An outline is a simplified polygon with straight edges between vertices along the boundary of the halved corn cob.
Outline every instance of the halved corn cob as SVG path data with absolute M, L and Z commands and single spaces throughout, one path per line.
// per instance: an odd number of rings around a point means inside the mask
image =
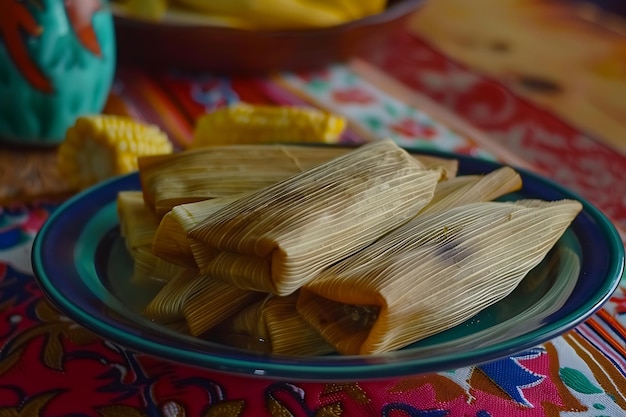
M 341 116 L 324 111 L 305 107 L 258 105 L 251 105 L 242 103 L 222 108 L 201 116 L 197 121 L 190 147 L 195 148 L 213 145 L 277 143 L 293 142 L 308 143 L 337 143 L 346 125 L 346 120 Z
M 127 173 L 137 170 L 137 157 L 142 155 L 165 154 L 173 152 L 172 145 L 165 134 L 157 126 L 141 123 L 126 117 L 114 115 L 94 115 L 79 117 L 73 126 L 67 130 L 65 139 L 58 147 L 58 167 L 60 172 L 72 186 L 81 189 L 113 176 Z

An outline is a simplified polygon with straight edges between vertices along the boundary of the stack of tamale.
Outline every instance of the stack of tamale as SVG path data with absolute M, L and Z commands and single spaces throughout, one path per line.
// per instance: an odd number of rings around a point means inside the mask
M 170 278 L 143 312 L 149 318 L 164 324 L 183 323 L 186 331 L 195 336 L 211 337 L 234 346 L 287 355 L 313 355 L 335 351 L 345 354 L 367 354 L 394 350 L 456 325 L 509 294 L 546 255 L 582 207 L 575 201 L 546 202 L 537 200 L 502 202 L 492 201 L 522 187 L 520 176 L 508 166 L 482 176 L 456 176 L 456 161 L 414 157 L 387 139 L 353 149 L 341 148 L 257 145 L 206 148 L 139 160 L 142 195 L 122 193 L 118 199 L 121 225 L 130 252 L 150 241 L 149 253 L 171 269 Z

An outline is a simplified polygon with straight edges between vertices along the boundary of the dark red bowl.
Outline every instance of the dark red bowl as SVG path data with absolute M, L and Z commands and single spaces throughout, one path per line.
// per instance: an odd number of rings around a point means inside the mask
M 155 22 L 144 21 L 116 14 L 115 19 L 118 55 L 118 62 L 163 69 L 175 69 L 236 74 L 256 74 L 278 70 L 291 70 L 321 66 L 332 62 L 344 60 L 357 53 L 380 47 L 384 36 L 399 25 L 422 4 L 425 0 L 390 0 L 385 12 L 332 27 L 316 29 L 277 31 L 252 31 L 191 23 Z

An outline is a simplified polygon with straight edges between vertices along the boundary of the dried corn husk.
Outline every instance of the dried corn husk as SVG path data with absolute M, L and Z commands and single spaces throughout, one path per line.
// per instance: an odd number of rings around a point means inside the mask
M 211 329 L 227 318 L 267 295 L 261 293 L 238 288 L 228 283 L 205 275 L 201 275 L 193 281 L 192 288 L 182 304 L 182 312 L 188 326 L 190 335 L 199 336 Z
M 177 323 L 184 319 L 186 323 L 187 332 L 194 336 L 199 336 L 212 328 L 230 316 L 265 296 L 264 294 L 240 289 L 229 284 L 212 278 L 193 270 L 184 270 L 169 281 L 156 295 L 145 308 L 143 314 L 147 317 L 162 324 Z
M 175 264 L 194 269 L 198 268 L 196 258 L 200 259 L 200 263 L 207 263 L 216 255 L 216 251 L 207 249 L 206 245 L 194 243 L 187 238 L 187 233 L 207 217 L 223 207 L 250 193 L 242 193 L 230 196 L 222 197 L 174 206 L 161 220 L 154 236 L 152 249 L 156 255 Z M 432 169 L 442 168 L 446 179 L 454 180 L 458 169 L 458 161 L 434 157 L 426 157 L 423 161 L 421 155 L 416 159 L 427 168 Z M 449 190 L 449 186 L 443 186 L 450 181 L 443 181 L 437 185 L 435 198 L 440 199 L 437 195 L 438 188 Z M 474 195 L 485 198 L 494 195 L 479 191 Z M 470 179 L 477 183 L 481 177 L 477 176 Z M 473 189 L 469 192 L 478 191 Z M 140 195 L 134 198 L 141 198 Z
M 197 270 L 198 268 L 190 244 L 190 240 L 186 237 L 189 231 L 203 220 L 218 210 L 247 194 L 238 194 L 232 196 L 216 198 L 193 203 L 183 204 L 173 207 L 161 220 L 154 236 L 152 248 L 153 252 L 160 257 L 173 263 L 188 268 Z M 202 256 L 203 248 L 198 248 L 198 256 Z
M 270 296 L 251 305 L 229 318 L 219 326 L 216 336 L 225 343 L 236 347 L 282 355 L 320 355 L 333 352 L 334 348 L 327 343 L 309 324 L 300 317 L 296 310 L 297 293 L 282 297 Z
M 140 178 L 145 201 L 160 217 L 177 205 L 246 192 L 254 191 L 277 182 L 346 153 L 347 149 L 326 147 L 287 146 L 273 145 L 240 145 L 236 146 L 219 146 L 196 149 L 169 155 L 142 158 L 138 160 Z
M 433 198 L 426 207 L 420 211 L 420 215 L 444 210 L 470 203 L 491 201 L 508 193 L 519 190 L 522 186 L 522 180 L 519 174 L 513 169 L 509 167 L 502 167 L 491 172 L 485 175 L 463 175 L 447 180 L 438 183 Z
M 494 202 L 475 203 L 420 216 L 389 234 L 364 250 L 332 266 L 301 290 L 297 306 L 299 314 L 342 354 L 366 354 L 394 350 L 459 324 L 508 295 L 528 272 L 542 260 L 581 209 L 580 202 L 568 200 L 552 202 L 522 200 L 514 203 Z
M 186 300 L 195 290 L 194 285 L 199 285 L 196 281 L 200 275 L 197 271 L 189 270 L 182 270 L 171 278 L 147 305 L 143 312 L 144 315 L 154 321 L 162 324 L 166 324 L 179 322 L 184 319 L 182 308 Z
M 133 283 L 138 285 L 147 284 L 151 285 L 157 283 L 151 282 L 154 281 L 163 284 L 182 271 L 182 267 L 161 258 L 153 253 L 150 246 L 143 246 L 132 249 L 129 253 L 134 262 L 133 269 L 133 274 L 131 280 Z
M 158 219 L 145 205 L 141 191 L 120 191 L 117 197 L 117 209 L 120 226 L 120 233 L 123 238 L 128 249 L 147 246 L 151 245 L 155 233 L 158 225 Z
M 182 270 L 179 266 L 159 257 L 152 252 L 152 244 L 157 228 L 158 220 L 145 204 L 140 191 L 120 191 L 117 198 L 117 207 L 120 224 L 120 232 L 124 240 L 129 254 L 133 260 L 133 274 L 131 279 L 134 284 L 141 286 L 152 286 L 157 284 L 162 285 Z
M 446 158 L 427 155 L 411 154 L 424 168 L 429 169 L 442 169 L 442 180 L 451 179 L 458 175 L 458 171 L 459 163 L 457 159 Z
M 206 264 L 197 263 L 200 269 L 214 277 L 228 281 L 239 287 L 283 296 L 292 293 L 326 267 L 368 245 L 382 235 L 406 222 L 431 200 L 436 184 L 441 176 L 441 170 L 426 170 L 414 159 L 389 139 L 365 145 L 343 156 L 238 200 L 214 214 L 190 231 L 189 237 L 221 252 Z
M 235 146 L 219 146 L 186 151 L 169 155 L 162 155 L 142 157 L 138 159 L 139 171 L 144 198 L 149 207 L 160 217 L 177 205 L 245 192 L 255 191 L 328 161 L 351 152 L 354 148 L 340 147 L 325 147 L 286 145 L 239 145 Z M 458 170 L 458 160 L 431 156 L 415 155 L 414 157 L 427 169 L 443 169 L 443 178 L 453 178 Z

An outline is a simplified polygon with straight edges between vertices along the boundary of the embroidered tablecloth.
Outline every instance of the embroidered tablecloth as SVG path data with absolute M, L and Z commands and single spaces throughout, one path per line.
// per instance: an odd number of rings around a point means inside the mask
M 61 201 L 40 199 L 23 203 L 7 204 L 0 209 L 0 416 L 316 416 L 449 416 L 504 417 L 527 416 L 626 416 L 626 284 L 622 285 L 603 309 L 578 327 L 544 344 L 494 362 L 432 374 L 345 383 L 309 383 L 228 375 L 173 363 L 122 348 L 87 331 L 55 310 L 43 297 L 32 276 L 29 253 L 35 234 Z M 388 50 L 312 71 L 278 73 L 269 77 L 233 78 L 171 72 L 153 73 L 120 65 L 106 111 L 130 116 L 161 126 L 179 148 L 188 142 L 195 118 L 202 113 L 234 102 L 298 104 L 326 108 L 345 115 L 351 123 L 342 141 L 355 144 L 391 136 L 398 144 L 458 152 L 523 166 L 551 178 L 590 200 L 622 229 L 626 229 L 626 157 L 517 96 L 498 83 L 474 73 L 448 59 L 421 38 L 404 30 L 390 37 Z

